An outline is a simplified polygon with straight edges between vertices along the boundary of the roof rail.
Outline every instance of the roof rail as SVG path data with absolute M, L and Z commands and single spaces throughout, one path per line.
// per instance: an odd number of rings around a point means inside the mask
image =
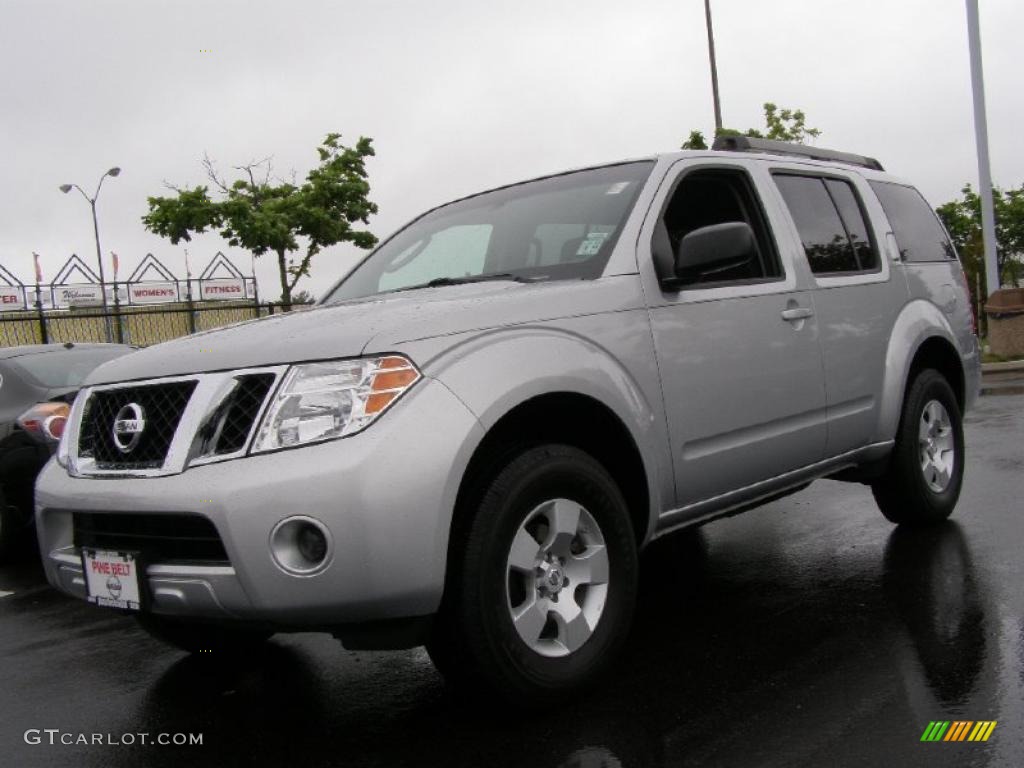
M 711 149 L 720 151 L 751 152 L 784 155 L 827 161 L 831 161 L 883 171 L 884 168 L 878 160 L 870 157 L 850 153 L 807 146 L 798 143 L 741 136 L 718 136 Z

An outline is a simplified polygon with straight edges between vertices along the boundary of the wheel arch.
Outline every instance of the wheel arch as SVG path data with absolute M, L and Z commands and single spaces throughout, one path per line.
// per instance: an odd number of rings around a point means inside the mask
M 612 476 L 625 498 L 638 546 L 648 539 L 651 526 L 651 492 L 644 460 L 639 447 L 628 427 L 610 407 L 590 395 L 571 391 L 558 391 L 536 395 L 513 406 L 490 427 L 472 454 L 458 489 L 449 544 L 449 556 L 471 521 L 474 505 L 485 489 L 486 480 L 511 456 L 530 446 L 548 443 L 571 445 L 593 456 Z
M 924 340 L 918 347 L 910 364 L 904 386 L 904 395 L 919 371 L 931 368 L 937 370 L 946 378 L 954 392 L 959 407 L 963 413 L 965 406 L 965 375 L 959 355 L 953 345 L 946 339 L 940 336 L 931 336 Z
M 932 303 L 921 300 L 910 303 L 904 308 L 894 325 L 886 355 L 886 376 L 882 389 L 876 440 L 881 441 L 894 439 L 899 423 L 900 415 L 908 388 L 918 372 L 927 368 L 934 368 L 945 376 L 954 392 L 961 411 L 966 409 L 968 397 L 966 376 L 963 359 L 948 320 Z

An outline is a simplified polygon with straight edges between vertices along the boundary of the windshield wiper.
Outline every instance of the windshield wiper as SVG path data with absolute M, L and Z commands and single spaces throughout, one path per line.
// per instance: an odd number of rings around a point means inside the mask
M 438 277 L 426 282 L 395 289 L 390 292 L 406 291 L 427 288 L 439 287 L 489 281 L 512 281 L 522 283 L 531 283 L 546 280 L 547 276 L 543 275 L 531 277 L 509 273 L 493 273 L 481 275 L 458 277 Z

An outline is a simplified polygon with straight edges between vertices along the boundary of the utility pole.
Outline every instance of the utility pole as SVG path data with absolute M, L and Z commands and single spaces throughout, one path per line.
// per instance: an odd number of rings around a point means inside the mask
M 714 105 L 715 127 L 716 135 L 720 132 L 723 126 L 722 120 L 715 49 L 710 0 L 705 0 L 706 24 L 707 29 L 713 100 Z
M 997 251 L 987 126 L 979 21 L 978 0 L 966 0 L 971 74 L 979 177 L 979 193 L 981 204 L 983 241 L 988 295 L 992 294 L 1001 287 L 997 259 Z

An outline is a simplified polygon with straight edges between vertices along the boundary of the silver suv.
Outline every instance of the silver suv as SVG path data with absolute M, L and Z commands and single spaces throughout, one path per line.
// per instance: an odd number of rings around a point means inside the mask
M 963 272 L 940 222 L 920 194 L 869 158 L 784 144 L 731 138 L 710 151 L 677 153 L 558 174 L 464 198 L 427 212 L 385 241 L 314 308 L 160 344 L 101 366 L 75 401 L 58 455 L 37 482 L 37 523 L 48 579 L 60 590 L 101 605 L 134 612 L 149 632 L 192 652 L 249 649 L 275 632 L 318 630 L 333 633 L 348 648 L 405 648 L 423 644 L 446 677 L 520 701 L 550 702 L 581 686 L 609 664 L 628 632 L 637 589 L 638 551 L 658 536 L 782 497 L 823 476 L 870 484 L 881 512 L 894 523 L 917 525 L 944 520 L 957 504 L 964 464 L 962 415 L 979 393 L 979 354 Z

